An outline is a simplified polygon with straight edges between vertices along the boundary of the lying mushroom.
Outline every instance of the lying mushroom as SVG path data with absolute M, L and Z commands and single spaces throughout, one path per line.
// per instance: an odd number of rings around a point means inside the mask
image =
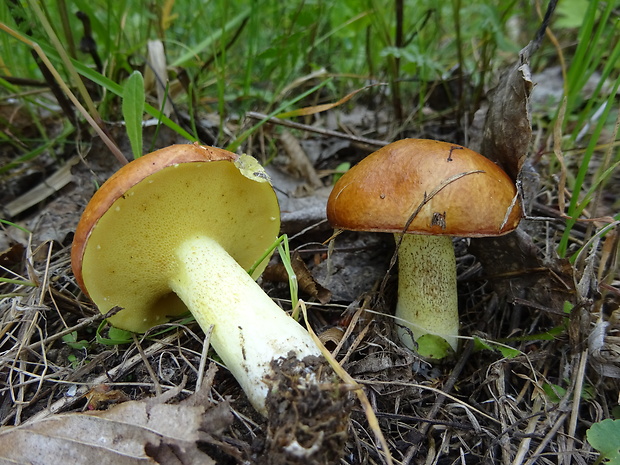
M 502 169 L 482 155 L 458 145 L 431 140 L 405 139 L 388 145 L 370 155 L 342 176 L 335 185 L 328 201 L 327 216 L 333 227 L 340 229 L 394 233 L 398 245 L 399 275 L 396 314 L 401 341 L 412 350 L 417 344 L 420 355 L 429 358 L 442 358 L 449 352 L 438 336 L 453 349 L 457 349 L 459 324 L 456 279 L 456 261 L 450 236 L 478 237 L 503 235 L 515 229 L 520 221 L 521 213 L 515 185 Z
M 72 267 L 79 285 L 104 314 L 117 305 L 123 309 L 109 320 L 117 327 L 136 332 L 142 332 L 189 310 L 203 329 L 213 326 L 211 345 L 238 381 L 257 411 L 266 415 L 267 379 L 275 379 L 274 366 L 282 358 L 303 360 L 307 356 L 320 357 L 321 353 L 307 332 L 268 297 L 254 280 L 266 266 L 269 256 L 265 257 L 251 276 L 245 271 L 264 255 L 279 233 L 279 208 L 275 193 L 263 168 L 250 155 L 239 156 L 224 150 L 196 145 L 176 145 L 146 155 L 123 167 L 97 191 L 83 213 L 75 234 L 72 252 Z

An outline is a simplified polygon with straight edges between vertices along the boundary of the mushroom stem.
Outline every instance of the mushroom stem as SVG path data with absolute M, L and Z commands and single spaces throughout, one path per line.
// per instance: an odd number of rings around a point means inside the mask
M 213 324 L 211 344 L 243 389 L 256 410 L 266 416 L 265 400 L 269 390 L 265 380 L 273 377 L 273 361 L 293 355 L 300 360 L 307 356 L 321 356 L 320 352 L 307 332 L 272 300 L 237 262 L 214 240 L 205 236 L 196 236 L 183 242 L 177 249 L 178 269 L 170 280 L 170 286 L 189 309 L 201 327 L 205 330 Z
M 456 352 L 458 341 L 459 322 L 456 277 L 456 262 L 452 242 L 450 236 L 440 236 L 405 234 L 398 250 L 399 268 L 398 299 L 396 310 L 396 317 L 402 319 L 397 321 L 399 337 L 406 346 L 414 350 L 414 339 L 417 343 L 421 337 L 427 334 L 441 336 Z M 418 353 L 423 356 L 433 358 L 431 353 L 423 353 L 418 346 Z M 396 233 L 396 243 L 400 241 L 401 235 Z

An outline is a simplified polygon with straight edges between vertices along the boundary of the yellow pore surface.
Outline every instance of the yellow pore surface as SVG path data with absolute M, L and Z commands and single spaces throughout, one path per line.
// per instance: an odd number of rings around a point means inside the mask
M 125 309 L 111 319 L 112 324 L 123 329 L 141 332 L 187 311 L 186 307 L 170 289 L 169 280 L 178 271 L 174 251 L 185 240 L 202 236 L 213 237 L 247 271 L 276 239 L 279 231 L 279 206 L 270 183 L 244 176 L 232 161 L 219 161 L 184 163 L 168 167 L 145 178 L 116 200 L 98 222 L 89 236 L 88 246 L 84 252 L 82 270 L 84 282 L 91 298 L 104 314 L 116 305 Z M 254 278 L 262 272 L 267 263 L 267 258 L 256 271 Z

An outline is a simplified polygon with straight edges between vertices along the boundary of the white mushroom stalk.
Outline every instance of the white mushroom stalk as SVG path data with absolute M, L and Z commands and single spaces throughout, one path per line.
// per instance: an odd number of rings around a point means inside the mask
M 206 236 L 196 236 L 183 242 L 176 252 L 180 265 L 176 274 L 170 278 L 170 286 L 185 304 L 202 328 L 206 330 L 210 325 L 214 324 L 211 340 L 211 345 L 239 383 L 256 410 L 266 416 L 265 400 L 268 392 L 267 379 L 274 379 L 273 362 L 292 355 L 301 360 L 307 356 L 321 356 L 320 352 L 306 330 L 282 310 L 216 241 Z

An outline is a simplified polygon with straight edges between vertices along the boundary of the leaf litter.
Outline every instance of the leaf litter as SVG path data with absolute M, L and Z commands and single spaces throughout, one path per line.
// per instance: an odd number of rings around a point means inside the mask
M 214 405 L 200 390 L 176 404 L 166 403 L 181 392 L 183 383 L 160 396 L 143 400 L 123 402 L 107 410 L 53 415 L 45 418 L 0 431 L 0 463 L 83 463 L 84 456 L 95 463 L 127 465 L 134 464 L 216 464 L 214 460 L 198 448 L 198 441 L 208 442 L 211 435 L 216 435 L 232 424 L 232 415 L 225 403 Z M 208 379 L 200 389 L 209 391 L 215 369 L 206 374 Z

